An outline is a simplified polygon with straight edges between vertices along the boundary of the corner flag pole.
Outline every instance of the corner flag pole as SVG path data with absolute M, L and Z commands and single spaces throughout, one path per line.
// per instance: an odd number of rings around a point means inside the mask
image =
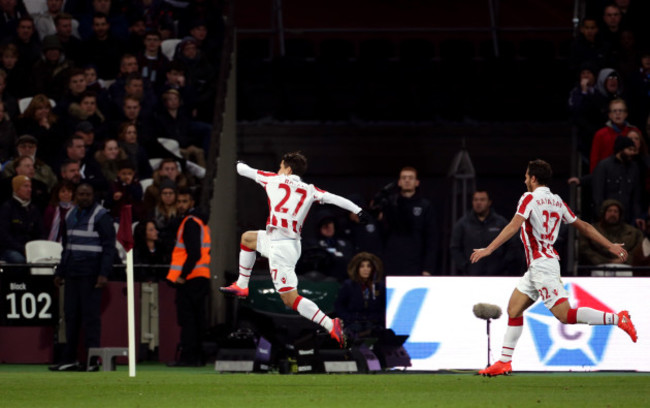
M 128 354 L 129 376 L 134 378 L 136 375 L 136 364 L 135 335 L 135 317 L 134 294 L 133 249 L 129 249 L 127 253 L 126 269 L 127 283 L 127 304 L 128 326 Z
M 132 220 L 131 205 L 126 205 L 122 207 L 120 217 L 120 223 L 116 239 L 122 244 L 126 252 L 127 302 L 128 345 L 129 376 L 134 378 L 136 374 L 135 361 L 136 356 L 135 343 L 135 319 L 134 294 L 133 249 L 134 243 L 132 231 Z

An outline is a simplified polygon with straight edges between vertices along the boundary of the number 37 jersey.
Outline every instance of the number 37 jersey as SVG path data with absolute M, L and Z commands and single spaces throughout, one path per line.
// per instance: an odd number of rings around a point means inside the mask
M 313 203 L 326 204 L 332 204 L 357 214 L 362 209 L 349 200 L 317 188 L 313 185 L 303 182 L 298 175 L 281 175 L 254 169 L 243 163 L 238 163 L 237 170 L 239 174 L 252 179 L 264 187 L 268 198 L 269 210 L 269 215 L 266 228 L 270 235 L 271 239 L 278 239 L 282 238 L 299 239 L 304 221 Z
M 525 248 L 526 258 L 529 265 L 537 259 L 546 258 L 560 258 L 553 246 L 558 236 L 561 222 L 571 224 L 576 220 L 576 216 L 561 198 L 557 195 L 552 193 L 548 187 L 537 187 L 534 192 L 527 192 L 520 198 L 516 214 L 520 215 L 526 219 L 521 228 L 520 237 Z

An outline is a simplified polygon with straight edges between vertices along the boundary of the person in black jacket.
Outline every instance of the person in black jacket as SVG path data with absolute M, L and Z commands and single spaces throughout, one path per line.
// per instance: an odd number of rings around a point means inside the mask
M 418 192 L 419 182 L 417 171 L 414 167 L 405 167 L 401 169 L 396 188 L 387 186 L 382 191 L 373 201 L 370 207 L 379 209 L 378 220 L 382 221 L 385 240 L 383 259 L 387 275 L 432 275 L 435 271 L 437 259 L 437 246 L 436 223 L 433 204 Z
M 383 264 L 377 256 L 367 252 L 360 252 L 351 259 L 348 265 L 348 273 L 350 278 L 345 281 L 340 288 L 335 304 L 335 312 L 345 323 L 346 334 L 351 338 L 361 337 L 375 333 L 385 328 L 386 287 L 383 278 Z
M 505 275 L 509 274 L 509 266 L 516 260 L 511 258 L 521 251 L 510 251 L 511 246 L 516 244 L 512 239 L 498 249 L 497 256 L 489 258 L 489 262 L 470 264 L 469 258 L 475 248 L 482 248 L 487 246 L 500 232 L 508 222 L 504 217 L 498 214 L 491 208 L 492 201 L 487 190 L 475 190 L 472 199 L 472 210 L 457 221 L 452 230 L 450 248 L 451 255 L 457 275 L 486 276 Z M 520 272 L 512 270 L 516 274 Z
M 42 218 L 41 214 L 34 204 L 31 203 L 32 185 L 30 178 L 23 175 L 13 177 L 12 182 L 13 196 L 0 207 L 0 259 L 8 263 L 25 263 L 25 244 L 30 241 L 43 238 Z
M 66 330 L 66 341 L 61 363 L 50 367 L 51 371 L 77 371 L 83 367 L 77 361 L 78 339 L 82 326 L 85 334 L 85 348 L 100 347 L 101 329 L 101 306 L 102 289 L 106 286 L 112 267 L 116 249 L 116 236 L 112 218 L 107 210 L 95 202 L 93 187 L 90 183 L 82 182 L 75 191 L 76 207 L 67 212 L 65 219 L 62 244 L 64 248 L 59 266 L 56 270 L 54 283 L 58 287 L 65 283 L 64 300 L 64 310 Z M 87 369 L 94 372 L 98 367 L 94 361 Z

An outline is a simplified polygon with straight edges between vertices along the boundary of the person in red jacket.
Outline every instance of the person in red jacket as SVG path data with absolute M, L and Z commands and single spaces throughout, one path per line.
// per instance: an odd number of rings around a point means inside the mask
M 626 102 L 622 99 L 613 99 L 609 105 L 609 120 L 604 127 L 597 131 L 593 138 L 590 159 L 590 173 L 592 173 L 598 162 L 612 155 L 614 151 L 614 142 L 618 136 L 626 136 L 629 131 L 633 129 L 638 129 L 634 126 L 630 125 L 627 121 L 628 112 Z

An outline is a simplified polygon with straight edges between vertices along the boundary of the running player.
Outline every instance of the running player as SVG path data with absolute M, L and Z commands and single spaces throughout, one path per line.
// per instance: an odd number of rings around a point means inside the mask
M 322 190 L 311 184 L 304 183 L 301 178 L 307 167 L 307 158 L 299 152 L 284 154 L 277 174 L 254 169 L 242 162 L 237 162 L 237 172 L 242 176 L 252 179 L 264 187 L 267 194 L 270 212 L 265 230 L 245 232 L 241 238 L 239 262 L 239 279 L 229 286 L 219 288 L 222 292 L 244 298 L 249 294 L 248 284 L 251 272 L 256 259 L 256 251 L 268 258 L 270 271 L 274 286 L 286 306 L 291 308 L 304 317 L 324 327 L 339 344 L 341 348 L 345 347 L 345 340 L 340 319 L 331 319 L 312 301 L 297 294 L 297 277 L 295 273 L 295 266 L 300 256 L 301 250 L 300 239 L 303 223 L 313 203 L 332 204 L 358 215 L 363 222 L 367 222 L 369 216 L 359 207 L 349 200 Z
M 528 269 L 511 295 L 508 306 L 509 321 L 503 343 L 501 357 L 497 362 L 477 373 L 487 376 L 506 375 L 512 373 L 511 362 L 516 344 L 523 330 L 523 314 L 539 297 L 558 320 L 564 324 L 616 325 L 628 334 L 633 342 L 637 342 L 637 334 L 628 312 L 609 313 L 585 307 L 571 308 L 568 302 L 568 294 L 562 283 L 560 275 L 559 257 L 553 246 L 557 238 L 561 221 L 573 225 L 582 234 L 606 248 L 624 262 L 627 257 L 627 251 L 619 244 L 613 244 L 599 233 L 593 226 L 577 218 L 559 196 L 551 192 L 547 185 L 552 175 L 551 165 L 540 159 L 529 162 L 525 177 L 527 191 L 520 199 L 516 213 L 510 222 L 486 248 L 475 249 L 469 259 L 474 263 L 491 254 L 518 231 L 525 248 Z

